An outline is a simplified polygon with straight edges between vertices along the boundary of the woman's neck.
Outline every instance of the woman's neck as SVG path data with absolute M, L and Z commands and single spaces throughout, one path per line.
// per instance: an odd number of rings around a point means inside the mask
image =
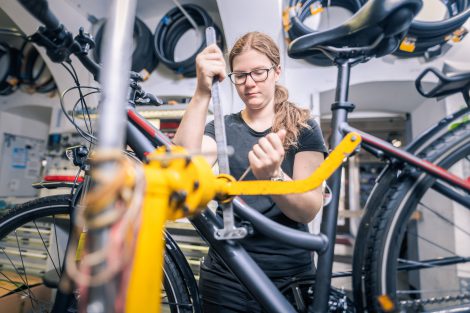
M 261 110 L 251 110 L 245 107 L 245 108 L 241 113 L 243 120 L 254 130 L 259 132 L 264 131 L 269 128 L 273 125 L 275 115 L 274 110 L 267 109 Z

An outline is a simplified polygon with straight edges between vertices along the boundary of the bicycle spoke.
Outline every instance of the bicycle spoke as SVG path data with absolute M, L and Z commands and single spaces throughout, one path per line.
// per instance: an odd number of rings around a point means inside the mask
M 53 223 L 55 239 L 57 255 L 57 257 L 59 265 L 59 269 L 62 269 L 61 262 L 61 260 L 59 252 L 58 240 L 57 235 L 57 231 L 56 224 L 55 215 L 52 216 L 53 220 Z
M 4 287 L 1 288 L 9 291 L 13 291 L 17 290 L 22 286 L 24 286 L 24 284 L 17 285 L 20 283 L 14 281 L 5 274 L 6 273 L 0 272 L 1 275 L 7 279 L 10 283 L 16 287 L 14 290 L 10 290 Z M 28 294 L 23 290 L 18 291 L 21 292 L 25 295 L 23 296 L 28 296 Z
M 54 261 L 49 251 L 48 247 L 45 242 L 40 232 L 35 220 L 33 221 L 36 228 L 46 251 L 51 260 L 51 262 L 58 276 L 60 277 L 60 273 L 56 266 Z
M 422 236 L 418 235 L 417 233 L 408 231 L 408 234 L 411 235 L 412 235 L 422 240 L 427 243 L 440 249 L 443 251 L 445 251 L 454 256 L 456 255 L 455 252 L 452 251 L 446 248 L 431 241 L 427 239 Z
M 25 285 L 28 290 L 29 294 L 29 298 L 31 303 L 32 308 L 34 309 L 33 298 L 34 296 L 30 288 L 28 280 L 26 268 L 24 264 L 24 261 L 21 249 L 19 242 L 17 231 L 16 230 L 14 231 L 17 243 L 19 253 L 22 266 L 24 272 L 24 276 L 26 280 L 26 281 Z M 22 275 L 18 272 L 18 273 L 20 276 Z
M 11 290 L 7 288 L 0 286 L 0 290 L 1 289 L 8 291 L 10 294 L 10 292 L 14 292 L 23 293 L 21 294 L 26 297 L 29 295 L 22 290 L 19 290 L 19 291 L 16 289 Z
M 442 262 L 437 262 L 435 261 L 440 261 L 444 259 L 440 258 L 437 258 L 433 260 L 419 261 L 399 258 L 398 261 L 405 264 L 410 265 L 415 265 L 419 267 L 420 268 L 409 268 L 403 267 L 399 265 L 398 270 L 405 270 L 410 271 L 424 269 L 438 268 L 441 270 L 452 270 L 453 272 L 453 269 L 445 268 L 445 266 L 449 266 L 458 264 L 463 263 L 470 262 L 470 258 L 461 258 L 455 259 L 454 257 L 454 261 L 446 263 Z M 470 271 L 460 270 L 460 272 L 466 273 L 470 273 Z M 435 263 L 434 264 L 431 262 L 435 262 Z
M 456 226 L 454 227 L 470 237 L 470 232 L 467 231 L 463 228 L 457 225 L 453 222 L 439 213 L 432 209 L 428 206 L 423 203 L 424 202 L 419 202 L 419 206 L 420 205 L 432 213 L 440 218 L 447 223 L 452 226 Z
M 26 284 L 26 282 L 25 282 L 20 274 L 20 272 L 17 267 L 16 267 L 14 263 L 5 251 L 5 249 L 2 249 L 2 251 L 5 255 L 12 266 L 16 273 L 18 273 L 19 277 L 22 281 L 25 286 Z M 6 277 L 4 273 L 2 271 L 2 275 L 4 275 Z

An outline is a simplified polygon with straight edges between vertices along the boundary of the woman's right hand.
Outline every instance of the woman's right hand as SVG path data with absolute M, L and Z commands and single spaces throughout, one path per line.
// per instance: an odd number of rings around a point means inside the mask
M 216 44 L 212 44 L 207 47 L 200 53 L 197 55 L 196 60 L 197 85 L 196 92 L 202 95 L 206 95 L 210 96 L 214 76 L 217 77 L 220 82 L 226 78 L 226 64 L 222 52 Z

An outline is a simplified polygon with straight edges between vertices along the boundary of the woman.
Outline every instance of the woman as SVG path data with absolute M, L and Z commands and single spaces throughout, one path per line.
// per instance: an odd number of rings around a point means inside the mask
M 225 116 L 227 144 L 235 148 L 235 154 L 229 157 L 230 173 L 238 180 L 249 166 L 251 170 L 244 180 L 295 180 L 307 178 L 323 161 L 326 150 L 319 126 L 310 117 L 309 111 L 298 107 L 288 101 L 288 94 L 285 88 L 277 84 L 281 74 L 279 49 L 273 40 L 263 33 L 253 32 L 246 34 L 237 41 L 229 54 L 230 78 L 245 106 L 241 112 Z M 173 141 L 191 150 L 201 150 L 215 156 L 216 146 L 213 121 L 205 126 L 213 78 L 217 76 L 220 81 L 226 78 L 225 63 L 222 53 L 216 45 L 210 45 L 196 57 L 197 79 L 197 87 Z M 200 285 L 204 308 L 204 312 L 256 312 L 261 311 L 259 306 L 218 258 L 210 251 L 201 269 Z M 310 252 L 292 247 L 256 233 L 239 241 L 276 285 L 293 276 L 311 272 L 313 268 Z M 307 225 L 315 216 L 322 206 L 322 197 L 321 188 L 302 194 L 242 197 L 246 203 L 278 223 L 307 232 Z M 208 157 L 209 162 L 215 163 L 215 157 Z

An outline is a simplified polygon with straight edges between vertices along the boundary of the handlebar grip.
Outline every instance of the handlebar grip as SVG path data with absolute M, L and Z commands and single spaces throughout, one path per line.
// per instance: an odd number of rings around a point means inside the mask
M 53 13 L 49 9 L 47 0 L 18 0 L 24 8 L 32 14 L 32 15 L 49 29 L 54 30 L 58 28 L 60 24 L 59 21 Z

